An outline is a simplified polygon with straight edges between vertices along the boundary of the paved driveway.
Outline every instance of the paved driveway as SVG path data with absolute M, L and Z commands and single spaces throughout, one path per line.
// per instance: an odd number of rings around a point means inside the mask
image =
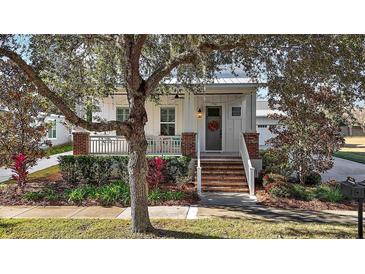
M 37 164 L 30 169 L 30 173 L 31 173 L 50 167 L 58 164 L 58 156 L 65 155 L 70 155 L 72 154 L 72 150 L 71 152 L 67 152 L 50 156 L 49 158 L 43 158 L 38 161 Z M 0 183 L 6 181 L 11 178 L 11 175 L 12 173 L 10 169 L 0 168 Z
M 341 181 L 345 180 L 349 175 L 357 180 L 365 180 L 365 165 L 363 164 L 347 160 L 335 157 L 334 158 L 334 167 L 330 170 L 322 174 L 322 181 L 326 181 L 331 180 Z

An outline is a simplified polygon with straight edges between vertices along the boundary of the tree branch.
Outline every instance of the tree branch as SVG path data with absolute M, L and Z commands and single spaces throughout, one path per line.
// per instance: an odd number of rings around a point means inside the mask
M 8 58 L 14 62 L 26 75 L 31 82 L 37 87 L 39 93 L 51 101 L 65 116 L 68 121 L 75 125 L 86 129 L 92 131 L 109 131 L 119 129 L 122 135 L 126 136 L 126 137 L 130 136 L 131 127 L 128 122 L 113 121 L 103 122 L 89 122 L 77 116 L 75 112 L 69 107 L 59 95 L 49 89 L 47 85 L 43 81 L 37 74 L 32 67 L 25 62 L 20 55 L 13 51 L 4 48 L 0 48 L 0 56 L 4 56 Z
M 215 51 L 229 51 L 233 49 L 246 46 L 246 39 L 241 39 L 234 43 L 218 44 L 207 42 L 202 42 L 196 47 L 192 49 L 179 54 L 172 58 L 168 61 L 162 66 L 153 73 L 146 81 L 146 86 L 147 94 L 154 90 L 162 79 L 170 74 L 172 70 L 182 64 L 189 64 L 194 62 L 200 52 L 206 54 Z

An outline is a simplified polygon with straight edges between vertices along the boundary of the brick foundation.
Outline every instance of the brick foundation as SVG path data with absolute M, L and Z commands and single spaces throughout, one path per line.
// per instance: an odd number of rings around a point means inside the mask
M 88 132 L 73 132 L 73 154 L 76 155 L 85 155 L 89 154 L 90 150 L 89 141 L 90 138 L 89 137 L 90 133 Z
M 183 132 L 181 136 L 181 152 L 183 156 L 196 157 L 196 133 L 192 132 Z
M 260 159 L 259 150 L 259 133 L 243 133 L 246 144 L 250 158 L 253 159 Z

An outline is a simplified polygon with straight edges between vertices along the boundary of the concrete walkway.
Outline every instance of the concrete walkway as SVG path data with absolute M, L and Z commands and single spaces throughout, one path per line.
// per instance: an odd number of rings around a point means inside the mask
M 30 173 L 33 173 L 40 170 L 53 166 L 58 164 L 58 156 L 67 155 L 71 155 L 72 153 L 72 151 L 68 152 L 53 155 L 48 158 L 43 158 L 39 160 L 38 160 L 37 164 L 30 169 Z M 2 168 L 0 168 L 0 183 L 8 180 L 11 178 L 12 172 L 10 169 Z
M 350 176 L 354 178 L 358 181 L 359 180 L 365 180 L 365 165 L 363 164 L 347 160 L 335 157 L 334 158 L 334 164 L 333 168 L 326 172 L 322 174 L 321 173 L 322 179 L 322 181 L 334 180 L 338 181 L 342 181 L 346 180 L 348 176 Z
M 0 218 L 83 218 L 116 219 L 130 219 L 131 213 L 130 208 L 93 206 L 91 207 L 65 206 L 45 206 L 47 207 L 39 206 L 0 206 Z M 155 206 L 153 207 L 149 207 L 149 213 L 151 218 L 186 219 L 192 219 L 196 218 L 196 214 L 189 214 L 189 211 L 196 212 L 196 207 L 192 206 Z
M 343 224 L 356 223 L 357 219 L 357 215 L 356 211 L 318 211 L 296 210 L 289 210 L 270 208 L 264 207 L 253 203 L 242 206 L 226 205 L 214 205 L 182 206 L 157 206 L 149 207 L 150 218 L 155 219 L 197 219 L 210 218 L 239 219 L 246 219 L 261 220 L 273 222 L 293 221 L 302 222 L 341 223 Z M 130 208 L 110 207 L 102 207 L 98 206 L 88 207 L 66 206 L 49 206 L 45 207 L 39 206 L 0 206 L 0 218 L 69 218 L 73 219 L 78 218 L 119 219 L 130 219 L 131 213 Z

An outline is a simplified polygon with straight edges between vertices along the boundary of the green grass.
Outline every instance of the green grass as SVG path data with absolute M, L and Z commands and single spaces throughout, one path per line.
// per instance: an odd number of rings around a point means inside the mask
M 288 222 L 272 222 L 260 220 L 238 219 L 216 219 L 182 220 L 155 220 L 152 222 L 157 231 L 145 234 L 134 234 L 130 232 L 130 221 L 113 219 L 114 220 L 80 219 L 0 219 L 0 238 L 16 238 L 27 239 L 31 238 L 36 239 L 44 238 L 49 239 L 62 239 L 66 238 L 77 239 L 83 238 L 90 239 L 143 238 L 244 238 L 265 239 L 288 238 L 356 238 L 356 225 L 328 224 Z
M 65 145 L 53 146 L 51 147 L 46 149 L 46 152 L 48 156 L 49 156 L 61 153 L 68 152 L 73 150 L 73 148 L 72 144 L 63 144 Z
M 339 151 L 334 154 L 335 158 L 336 157 L 348 160 L 360 163 L 365 164 L 365 152 L 355 152 L 343 151 Z
M 59 172 L 59 167 L 60 166 L 56 165 L 45 169 L 29 174 L 29 178 L 32 179 L 37 179 L 44 178 L 50 176 Z M 14 183 L 16 182 L 12 179 L 4 182 L 3 183 L 5 184 Z

